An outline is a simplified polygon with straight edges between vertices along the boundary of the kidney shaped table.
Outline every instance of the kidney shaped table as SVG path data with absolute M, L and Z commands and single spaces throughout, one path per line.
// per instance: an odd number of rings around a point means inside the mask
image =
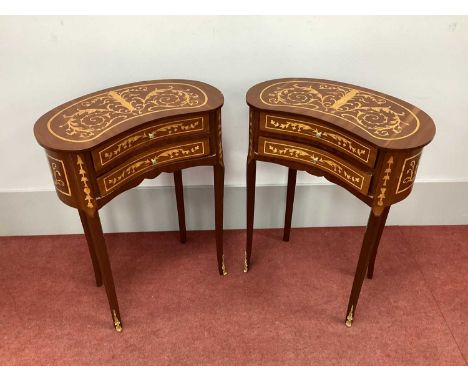
M 88 244 L 98 287 L 104 282 L 115 330 L 122 331 L 122 322 L 98 210 L 119 194 L 139 184 L 146 178 L 154 178 L 162 172 L 173 172 L 174 176 L 181 242 L 185 242 L 186 234 L 181 170 L 195 166 L 214 166 L 216 243 L 218 270 L 221 275 L 226 274 L 222 246 L 224 169 L 221 134 L 221 107 L 223 103 L 223 96 L 219 90 L 205 83 L 186 80 L 159 80 L 134 83 L 106 89 L 81 97 L 57 107 L 41 117 L 34 126 L 34 133 L 39 144 L 45 148 L 58 197 L 66 204 L 78 209 Z
M 333 81 L 304 78 L 288 78 L 268 81 L 253 86 L 247 93 L 247 102 L 250 107 L 249 138 L 249 148 L 247 162 L 247 238 L 244 271 L 248 271 L 251 259 L 254 213 L 256 160 L 280 164 L 289 168 L 284 232 L 283 240 L 289 240 L 297 170 L 302 170 L 317 176 L 322 176 L 347 190 L 371 207 L 371 211 L 359 258 L 345 319 L 346 326 L 352 325 L 361 288 L 367 270 L 368 277 L 372 278 L 377 250 L 390 206 L 406 198 L 412 189 L 423 147 L 431 141 L 435 133 L 434 123 L 428 115 L 413 105 L 382 93 L 357 86 Z

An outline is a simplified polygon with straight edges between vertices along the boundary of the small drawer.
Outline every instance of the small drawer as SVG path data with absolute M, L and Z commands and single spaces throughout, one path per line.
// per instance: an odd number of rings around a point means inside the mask
M 209 131 L 208 115 L 202 115 L 197 117 L 185 118 L 163 122 L 155 123 L 147 125 L 139 130 L 115 140 L 100 147 L 92 152 L 94 165 L 97 171 L 112 164 L 117 159 L 123 157 L 127 154 L 131 153 L 135 149 L 144 145 L 149 145 L 153 142 L 157 142 L 165 138 L 183 135 L 189 135 L 195 133 L 204 133 Z
M 363 194 L 367 195 L 372 175 L 359 169 L 334 155 L 322 150 L 309 146 L 291 142 L 268 138 L 259 137 L 258 155 L 274 158 L 280 158 L 309 165 L 332 175 L 349 185 Z
M 180 143 L 152 149 L 147 151 L 136 158 L 126 162 L 100 177 L 98 177 L 98 186 L 102 197 L 114 191 L 127 182 L 145 173 L 154 169 L 174 162 L 198 158 L 210 155 L 210 147 L 208 139 L 201 139 L 192 142 Z
M 275 132 L 298 137 L 318 142 L 340 151 L 348 155 L 369 167 L 373 168 L 377 155 L 377 150 L 360 140 L 338 131 L 331 125 L 326 125 L 319 122 L 312 121 L 305 119 L 299 119 L 268 113 L 260 113 L 260 129 L 264 131 Z

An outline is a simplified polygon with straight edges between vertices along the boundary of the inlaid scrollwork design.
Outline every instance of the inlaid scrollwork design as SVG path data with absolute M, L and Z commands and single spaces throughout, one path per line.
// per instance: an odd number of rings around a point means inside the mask
M 385 140 L 395 140 L 405 138 L 415 133 L 420 128 L 420 122 L 416 115 L 406 107 L 394 101 L 373 93 L 337 84 L 315 81 L 296 80 L 275 83 L 265 88 L 260 95 L 261 101 L 267 105 L 301 108 L 312 110 L 318 113 L 331 115 L 351 123 L 375 138 Z
M 114 128 L 123 122 L 150 114 L 170 110 L 199 108 L 207 103 L 208 98 L 205 92 L 194 85 L 177 82 L 169 82 L 167 83 L 154 83 L 135 85 L 101 93 L 79 101 L 57 112 L 48 122 L 48 129 L 55 136 L 64 141 L 79 142 L 91 141 L 110 129 Z
M 263 148 L 263 152 L 268 155 L 278 156 L 296 160 L 311 164 L 318 168 L 334 174 L 346 182 L 362 192 L 367 192 L 364 188 L 366 183 L 363 175 L 357 172 L 346 165 L 331 157 L 321 152 L 310 149 L 306 149 L 301 147 L 268 140 L 264 140 Z
M 405 159 L 400 175 L 398 184 L 396 192 L 397 194 L 405 191 L 412 187 L 414 182 L 418 166 L 421 153 L 419 153 L 411 157 Z
M 54 183 L 56 190 L 63 194 L 67 196 L 71 196 L 71 190 L 70 188 L 67 173 L 63 161 L 54 157 L 47 155 L 52 173 Z
M 268 129 L 284 131 L 295 134 L 309 136 L 331 144 L 332 145 L 340 148 L 358 158 L 368 164 L 370 156 L 371 149 L 355 140 L 330 130 L 322 126 L 297 120 L 275 116 L 266 115 L 265 128 Z
M 103 177 L 104 193 L 108 193 L 121 184 L 133 178 L 137 175 L 144 171 L 159 165 L 183 159 L 188 159 L 194 157 L 199 157 L 207 154 L 208 148 L 207 141 L 200 141 L 196 142 L 172 147 L 156 151 L 119 168 L 108 175 Z
M 121 140 L 114 143 L 98 152 L 101 165 L 105 165 L 117 158 L 126 152 L 148 141 L 168 136 L 204 130 L 204 121 L 203 117 L 198 117 L 185 120 L 172 122 L 155 126 L 149 127 Z

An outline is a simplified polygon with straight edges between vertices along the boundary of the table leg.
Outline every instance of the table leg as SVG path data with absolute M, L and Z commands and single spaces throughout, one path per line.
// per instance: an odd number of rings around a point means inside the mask
M 385 216 L 380 215 L 376 216 L 372 210 L 370 214 L 357 266 L 348 305 L 345 322 L 347 327 L 351 327 L 354 318 L 359 297 L 362 286 L 366 273 L 370 256 L 374 248 L 377 249 L 380 238 L 380 234 L 385 224 Z
M 255 198 L 256 167 L 256 160 L 250 160 L 247 164 L 247 218 L 247 236 L 245 256 L 244 263 L 244 272 L 249 271 L 252 248 L 253 232 L 254 220 Z
M 220 275 L 227 275 L 226 267 L 224 263 L 223 246 L 223 209 L 224 187 L 224 166 L 220 164 L 217 164 L 213 166 L 214 172 L 214 180 L 215 202 L 215 220 L 216 242 L 216 246 L 218 266 L 218 270 Z
M 283 241 L 289 241 L 290 235 L 292 216 L 294 200 L 295 192 L 297 170 L 289 168 L 288 175 L 287 196 L 286 203 L 286 207 L 284 227 Z
M 87 242 L 91 258 L 95 276 L 96 284 L 98 287 L 102 286 L 102 277 L 101 272 L 96 254 L 96 250 L 91 236 L 89 227 L 88 222 L 86 216 L 87 216 L 82 210 L 78 210 Z
M 177 203 L 178 217 L 179 226 L 180 240 L 181 244 L 186 242 L 186 231 L 185 216 L 184 201 L 183 194 L 182 171 L 180 170 L 174 172 L 174 178 L 176 198 Z
M 85 216 L 89 229 L 91 239 L 96 252 L 97 258 L 102 274 L 104 284 L 108 300 L 115 329 L 120 333 L 122 330 L 122 324 L 115 288 L 110 264 L 101 224 L 98 212 L 96 211 L 93 217 L 87 215 Z
M 375 262 L 379 244 L 382 233 L 385 226 L 386 220 L 389 212 L 390 206 L 386 206 L 388 207 L 385 207 L 380 216 L 379 230 L 376 234 L 377 236 L 373 246 L 370 251 L 370 255 L 368 267 L 367 272 L 367 278 L 372 279 L 373 275 Z

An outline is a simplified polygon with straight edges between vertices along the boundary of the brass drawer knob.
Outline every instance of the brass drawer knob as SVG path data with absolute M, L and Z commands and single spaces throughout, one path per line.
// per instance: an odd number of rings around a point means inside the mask
M 150 139 L 154 139 L 155 137 L 155 133 L 153 132 L 152 132 L 148 133 L 149 140 Z
M 312 162 L 313 164 L 317 164 L 319 162 L 319 158 L 317 157 L 312 157 Z
M 322 132 L 318 131 L 317 131 L 315 135 L 316 138 L 321 138 L 322 136 Z
M 153 166 L 156 165 L 157 165 L 157 158 L 151 158 L 151 162 Z

